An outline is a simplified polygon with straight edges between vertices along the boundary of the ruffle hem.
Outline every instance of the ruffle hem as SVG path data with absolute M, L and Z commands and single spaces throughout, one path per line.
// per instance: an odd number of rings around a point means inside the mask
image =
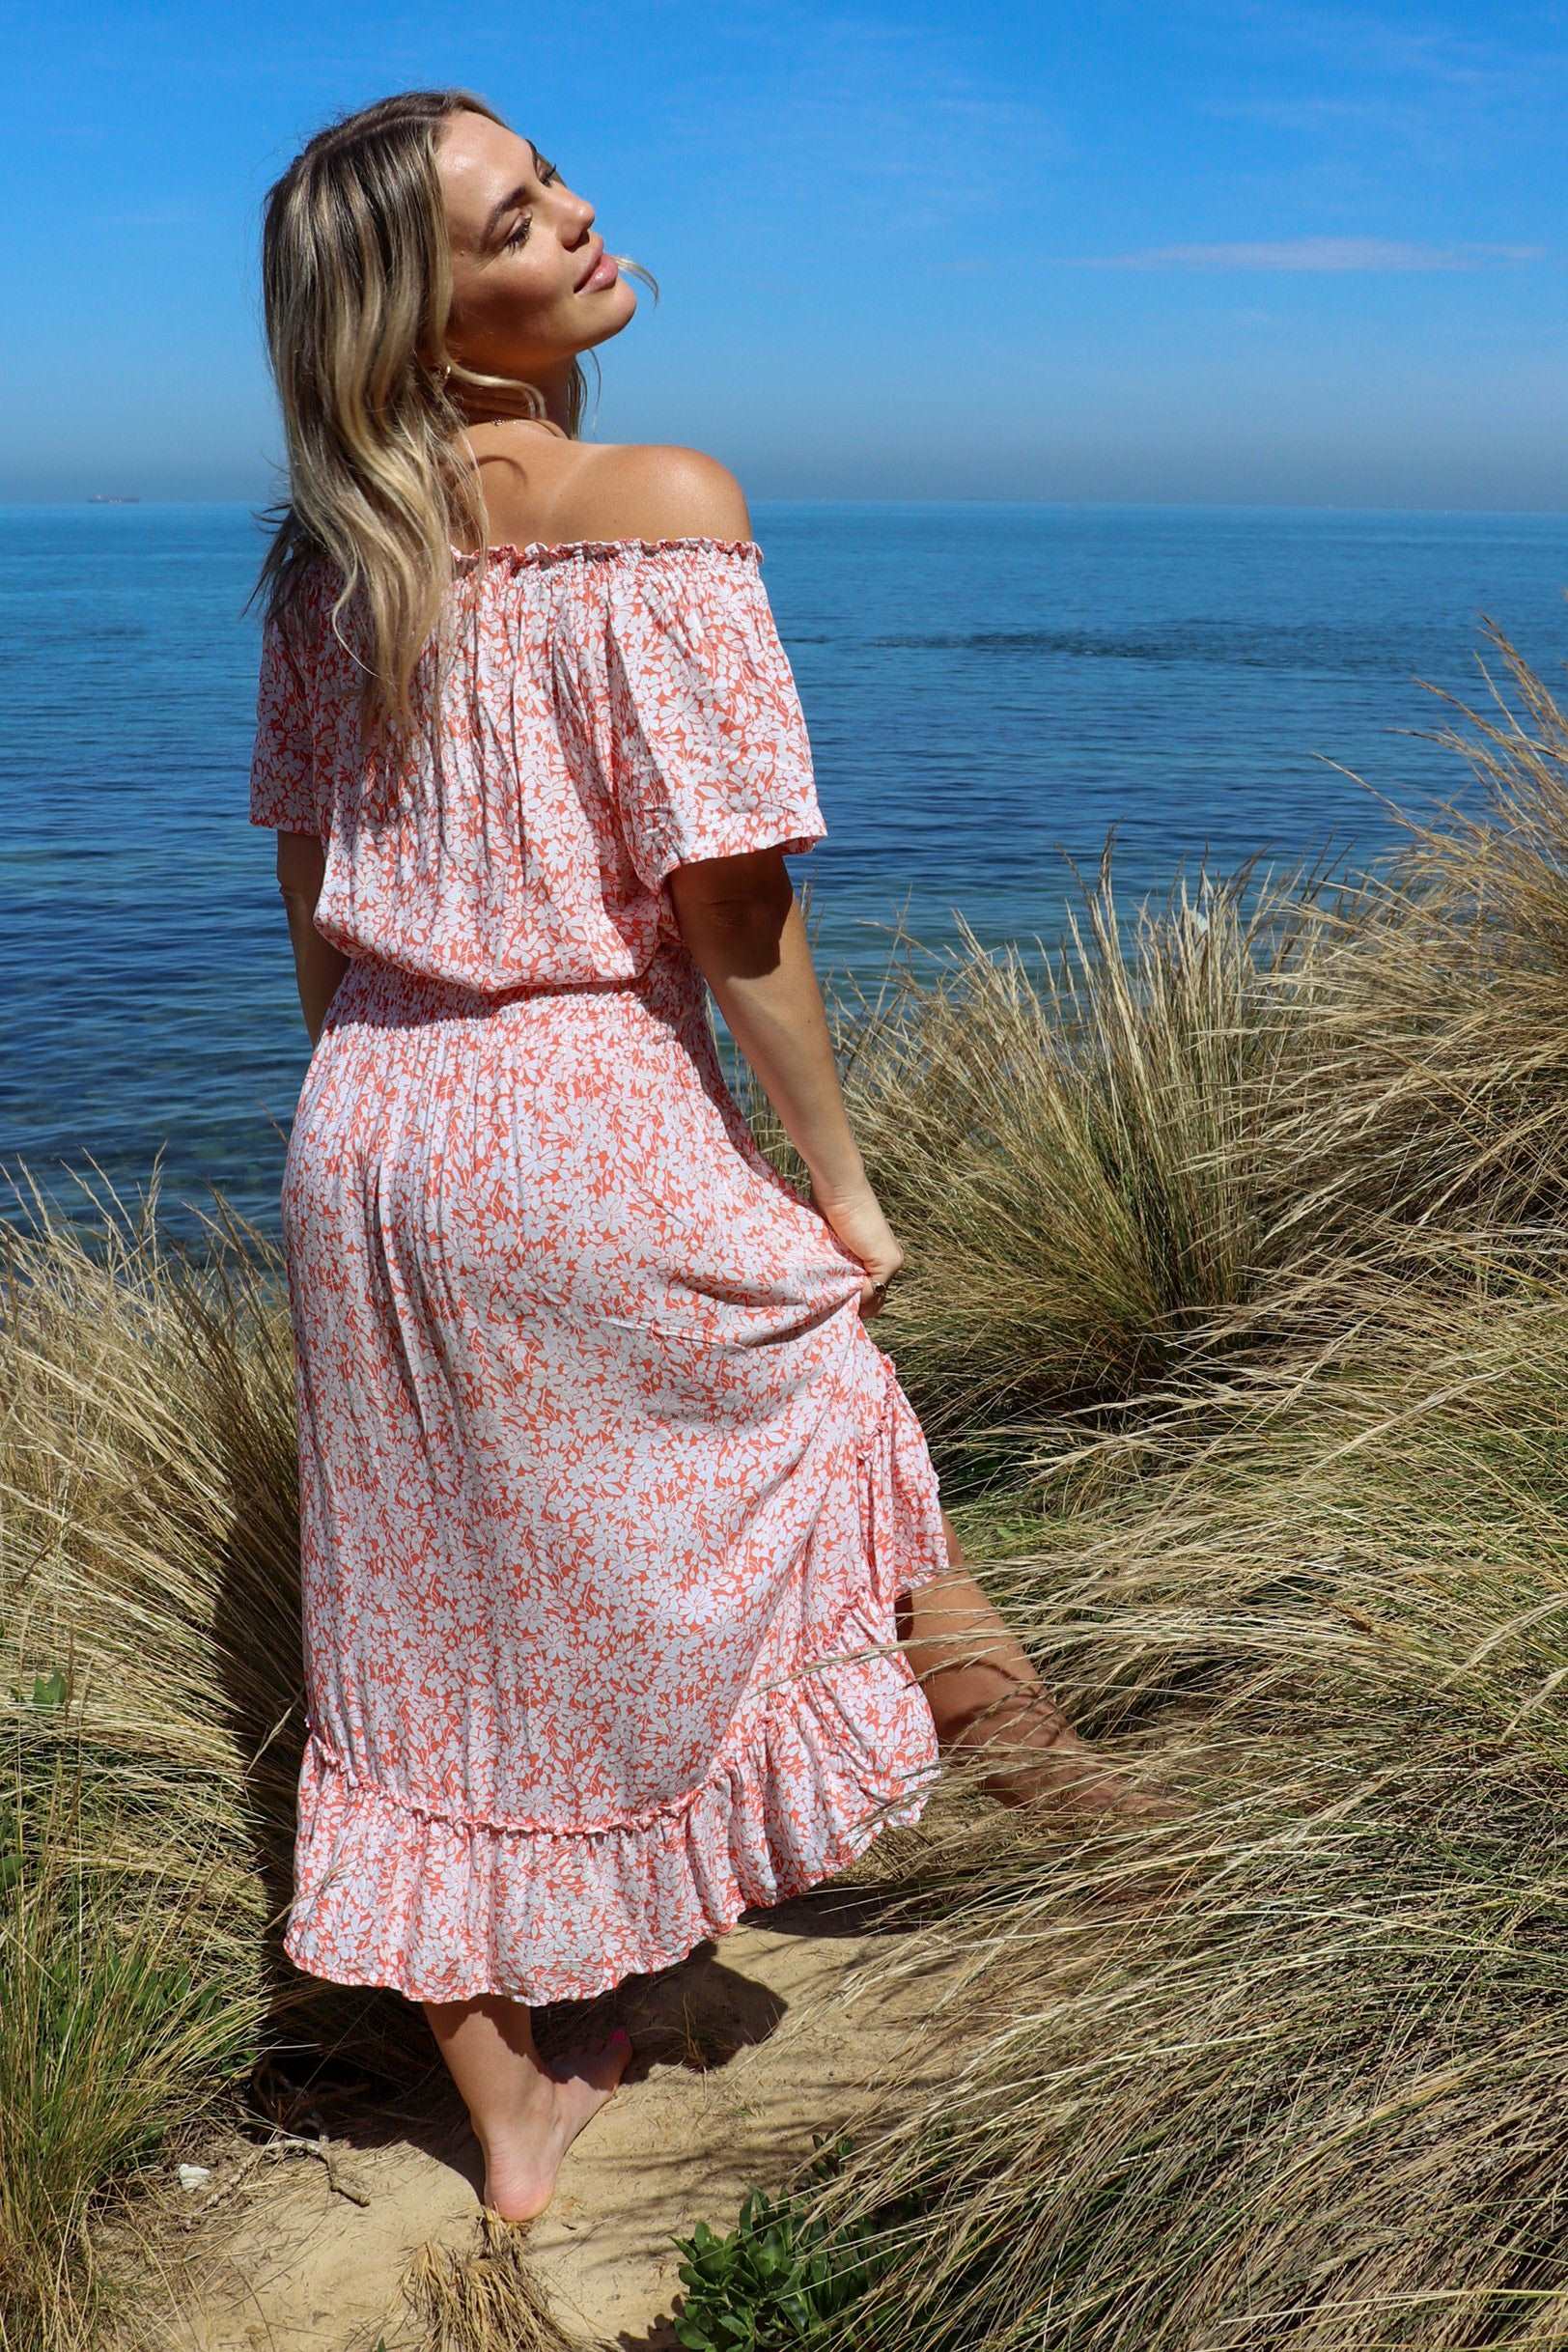
M 893 1601 L 944 1572 L 948 1561 L 935 1472 L 924 1435 L 887 1353 L 877 1346 L 886 1373 L 882 1406 L 856 1456 L 864 1588 L 821 1635 L 816 1661 L 786 1680 L 755 1691 L 738 1713 L 706 1781 L 658 1807 L 613 1824 L 574 1828 L 496 1823 L 421 1807 L 353 1776 L 313 1729 L 301 1763 L 293 1904 L 282 1948 L 299 1969 L 337 1983 L 393 1988 L 410 1999 L 451 2001 L 495 1992 L 533 2005 L 593 1996 L 683 1960 L 703 1941 L 727 1934 L 745 1910 L 770 1907 L 843 1871 L 886 1829 L 917 1822 L 940 1770 L 935 1723 L 922 1689 L 894 1640 Z

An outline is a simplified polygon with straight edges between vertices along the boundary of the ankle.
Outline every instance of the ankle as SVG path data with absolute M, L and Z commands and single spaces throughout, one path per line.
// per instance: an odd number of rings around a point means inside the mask
M 1061 1710 L 1044 1691 L 1023 1688 L 947 1717 L 939 1734 L 945 1747 L 979 1753 L 991 1747 L 1022 1763 L 1029 1756 L 1088 1754 L 1092 1751 Z
M 554 2123 L 558 2112 L 559 2092 L 556 2084 L 547 2076 L 539 2076 L 526 2087 L 516 2105 L 504 2113 L 490 2113 L 482 2124 L 475 2118 L 473 2126 L 477 2140 L 487 2151 L 493 2143 L 512 2144 L 518 2141 L 545 2137 Z

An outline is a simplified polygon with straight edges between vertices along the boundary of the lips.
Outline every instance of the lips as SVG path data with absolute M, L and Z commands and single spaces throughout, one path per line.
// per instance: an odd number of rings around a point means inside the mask
M 575 283 L 575 290 L 580 291 L 592 275 L 603 254 L 603 240 L 600 239 L 587 266 Z

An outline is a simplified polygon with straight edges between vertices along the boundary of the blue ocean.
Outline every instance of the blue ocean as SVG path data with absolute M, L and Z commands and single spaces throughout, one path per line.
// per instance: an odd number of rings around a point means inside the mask
M 824 986 L 872 986 L 900 930 L 942 957 L 963 916 L 987 944 L 1057 940 L 1114 827 L 1113 883 L 1125 909 L 1258 855 L 1258 876 L 1315 863 L 1345 873 L 1376 861 L 1443 799 L 1473 806 L 1477 789 L 1464 760 L 1423 737 L 1458 717 L 1430 686 L 1493 709 L 1480 659 L 1504 683 L 1480 623 L 1490 616 L 1555 690 L 1568 636 L 1568 517 L 1553 515 L 982 503 L 752 503 L 767 586 L 808 717 L 828 838 L 792 867 L 808 899 Z M 0 507 L 0 630 L 8 678 L 0 714 L 12 1013 L 0 1107 L 0 1201 L 14 1218 L 21 1171 L 70 1214 L 95 1222 L 104 1176 L 128 1200 L 142 1190 L 159 1148 L 165 1227 L 197 1235 L 213 1189 L 272 1232 L 289 1120 L 309 1055 L 268 833 L 246 823 L 259 620 L 243 610 L 265 542 L 248 506 L 197 504 Z

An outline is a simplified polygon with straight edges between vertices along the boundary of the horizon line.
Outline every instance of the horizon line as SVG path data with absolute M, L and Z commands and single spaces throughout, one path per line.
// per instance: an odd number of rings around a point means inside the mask
M 925 508 L 984 507 L 1175 511 L 1190 510 L 1267 513 L 1307 512 L 1364 515 L 1470 515 L 1501 518 L 1544 516 L 1568 519 L 1568 507 L 1536 506 L 1515 507 L 1391 504 L 1321 500 L 1044 498 L 1015 498 L 979 493 L 942 498 L 922 497 L 753 496 L 749 502 L 753 507 L 882 507 Z M 0 515 L 10 509 L 113 507 L 131 506 L 152 509 L 201 507 L 244 509 L 260 520 L 259 506 L 244 497 L 150 497 L 139 493 L 85 492 L 67 497 L 0 497 Z

